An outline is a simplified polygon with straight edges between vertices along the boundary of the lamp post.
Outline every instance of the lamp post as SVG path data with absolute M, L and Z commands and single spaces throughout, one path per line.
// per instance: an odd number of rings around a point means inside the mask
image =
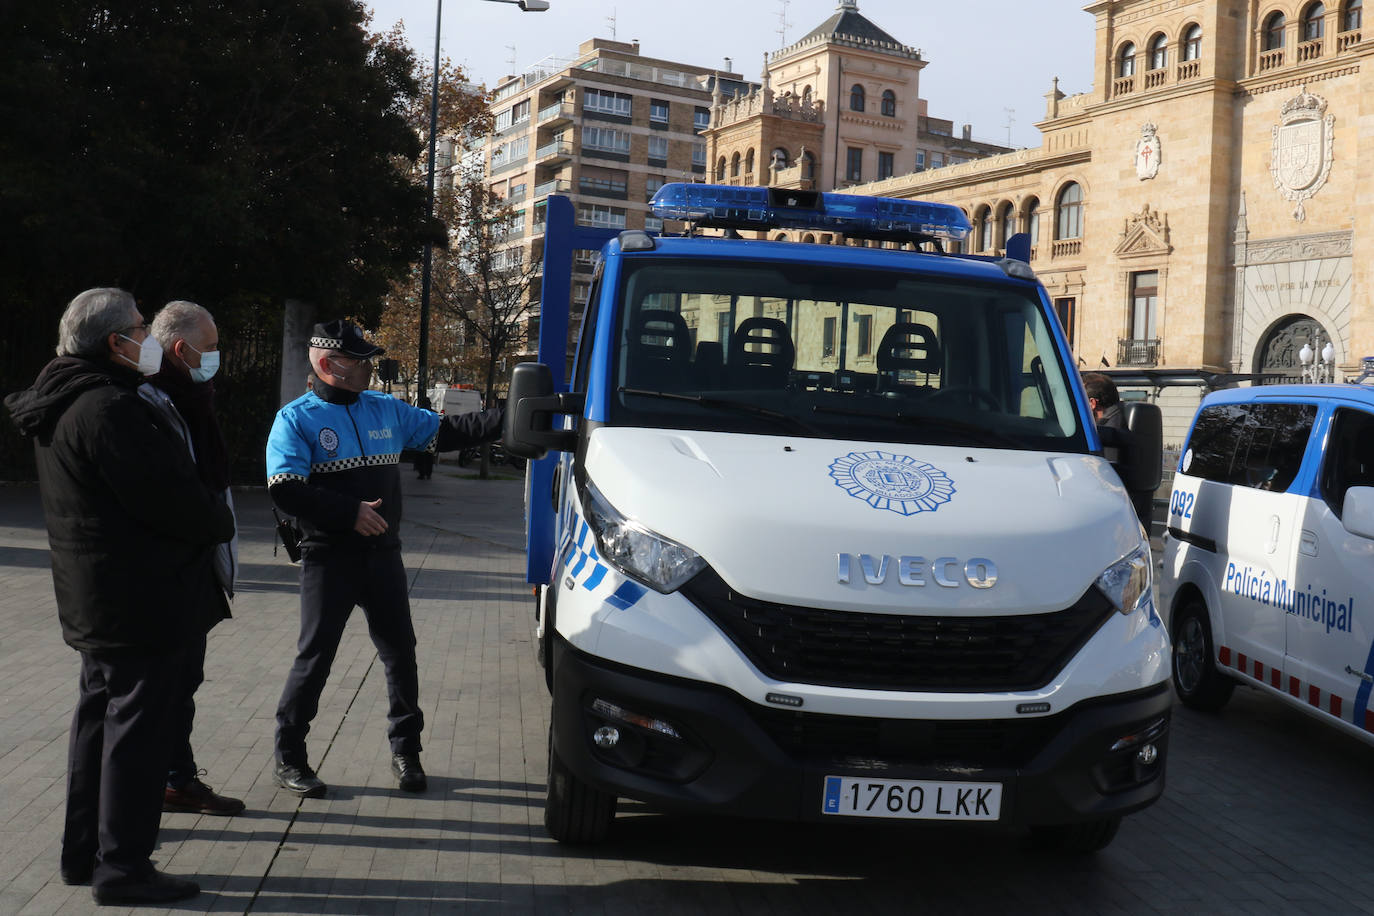
M 436 0 L 436 28 L 428 148 L 429 158 L 427 172 L 427 217 L 432 223 L 434 212 L 438 106 L 439 102 L 439 74 L 441 47 L 442 0 Z M 417 377 L 417 401 L 422 397 L 427 397 L 429 314 L 432 279 L 432 241 L 425 241 L 422 268 Z M 487 2 L 497 2 L 518 5 L 523 12 L 546 12 L 550 7 L 548 0 L 487 0 Z
M 1315 353 L 1312 344 L 1320 341 L 1320 337 L 1316 337 L 1312 342 L 1305 343 L 1299 352 L 1299 358 L 1302 364 L 1302 374 L 1307 382 L 1315 384 L 1329 382 L 1333 376 L 1334 362 L 1334 349 L 1329 339 L 1322 348 L 1319 355 Z

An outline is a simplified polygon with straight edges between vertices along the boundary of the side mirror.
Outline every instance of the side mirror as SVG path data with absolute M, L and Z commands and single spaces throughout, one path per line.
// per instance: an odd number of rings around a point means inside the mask
M 585 396 L 569 393 L 555 393 L 550 368 L 543 363 L 519 363 L 513 371 L 508 394 L 503 433 L 503 447 L 512 455 L 531 460 L 542 459 L 549 450 L 570 451 L 576 449 L 577 435 L 575 430 L 554 429 L 552 417 L 556 414 L 580 414 L 585 406 Z
M 1374 487 L 1352 486 L 1346 490 L 1342 510 L 1342 523 L 1345 529 L 1352 534 L 1365 538 L 1374 539 Z
M 1129 445 L 1123 449 L 1117 470 L 1127 491 L 1153 491 L 1158 488 L 1162 480 L 1163 447 L 1162 442 L 1162 412 L 1157 405 L 1139 401 L 1122 403 L 1122 412 L 1126 427 L 1131 435 Z

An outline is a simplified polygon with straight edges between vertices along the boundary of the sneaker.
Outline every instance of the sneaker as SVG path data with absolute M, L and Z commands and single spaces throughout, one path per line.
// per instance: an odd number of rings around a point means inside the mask
M 391 770 L 398 780 L 399 787 L 405 792 L 421 792 L 427 790 L 427 777 L 421 766 L 418 754 L 397 753 L 392 756 Z
M 299 765 L 277 762 L 274 771 L 274 779 L 277 785 L 289 792 L 304 798 L 322 798 L 326 793 L 327 785 L 319 779 L 311 767 L 306 762 Z
M 185 812 L 226 816 L 236 815 L 244 811 L 245 805 L 242 800 L 216 794 L 212 789 L 198 778 L 193 778 L 179 789 L 165 787 L 163 807 L 163 812 Z
M 146 903 L 165 903 L 192 898 L 200 893 L 199 885 L 191 881 L 170 876 L 152 868 L 148 875 L 136 881 L 125 883 L 97 885 L 92 888 L 92 897 L 99 905 L 124 905 Z

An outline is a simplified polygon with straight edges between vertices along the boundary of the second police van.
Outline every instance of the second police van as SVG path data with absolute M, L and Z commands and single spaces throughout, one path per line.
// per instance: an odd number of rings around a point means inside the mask
M 1374 388 L 1348 384 L 1242 388 L 1212 393 L 1200 406 L 1179 463 L 1170 500 L 1160 595 L 1174 635 L 1174 683 L 1183 703 L 1216 711 L 1228 701 L 1237 682 L 1259 687 L 1361 739 L 1374 743 L 1371 690 L 1374 686 L 1374 470 Z
M 534 459 L 528 480 L 529 581 L 537 585 L 537 642 L 552 696 L 546 828 L 560 842 L 596 842 L 610 830 L 618 796 L 673 809 L 799 821 L 932 820 L 1031 827 L 1067 848 L 1092 851 L 1109 843 L 1123 816 L 1153 803 L 1163 790 L 1170 718 L 1169 641 L 1154 605 L 1149 545 L 1119 476 L 1107 462 L 1060 323 L 1027 262 L 1028 239 L 1012 239 L 1022 258 L 981 258 L 918 250 L 965 237 L 969 223 L 958 208 L 912 201 L 755 188 L 668 184 L 652 200 L 657 216 L 692 224 L 687 237 L 578 228 L 566 198 L 549 198 L 539 362 L 517 366 L 510 387 L 506 448 Z M 574 250 L 598 249 L 580 330 L 569 327 L 569 280 Z M 1140 447 L 1159 451 L 1157 407 L 1136 404 Z M 783 229 L 803 235 L 801 243 L 742 239 L 738 231 Z M 881 246 L 807 244 L 804 233 L 877 241 Z M 569 380 L 563 380 L 570 330 L 577 333 Z

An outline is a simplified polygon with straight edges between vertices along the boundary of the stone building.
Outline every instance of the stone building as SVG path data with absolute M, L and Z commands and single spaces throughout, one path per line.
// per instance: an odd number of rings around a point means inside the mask
M 763 184 L 808 190 L 828 191 L 940 167 L 1006 151 L 1006 147 L 974 140 L 970 126 L 964 124 L 956 137 L 952 122 L 930 117 L 919 89 L 919 73 L 927 64 L 920 50 L 903 44 L 861 14 L 856 0 L 841 0 L 835 14 L 795 43 L 765 56 L 761 85 L 749 94 L 728 99 L 718 92 L 712 102 L 711 129 L 706 133 L 712 182 L 743 185 Z
M 1032 235 L 1032 263 L 1055 303 L 1083 368 L 1132 367 L 1241 373 L 1268 372 L 1282 378 L 1357 376 L 1362 356 L 1374 353 L 1374 309 L 1368 305 L 1374 233 L 1358 234 L 1358 214 L 1374 195 L 1374 149 L 1374 66 L 1374 44 L 1362 38 L 1362 0 L 1096 0 L 1084 9 L 1097 20 L 1092 91 L 1070 97 L 1051 87 L 1039 147 L 864 185 L 860 192 L 957 203 L 975 226 L 966 250 L 998 254 L 1014 231 Z M 1180 440 L 1197 395 L 1188 403 L 1166 403 L 1167 439 Z

